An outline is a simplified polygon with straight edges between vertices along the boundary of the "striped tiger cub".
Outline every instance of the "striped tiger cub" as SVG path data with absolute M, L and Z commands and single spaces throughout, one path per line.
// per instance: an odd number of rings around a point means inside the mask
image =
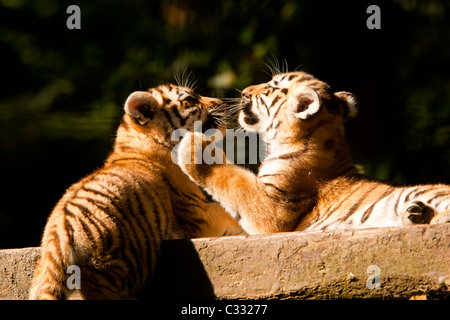
M 126 299 L 134 296 L 149 282 L 159 255 L 161 241 L 166 239 L 217 236 L 240 233 L 242 229 L 218 203 L 210 201 L 200 188 L 191 181 L 172 160 L 171 153 L 176 141 L 170 138 L 175 129 L 193 130 L 194 121 L 201 121 L 204 130 L 221 124 L 221 100 L 200 96 L 187 87 L 171 85 L 164 85 L 145 91 L 131 93 L 125 103 L 125 113 L 118 129 L 113 151 L 106 160 L 104 166 L 70 187 L 57 204 L 48 219 L 42 240 L 42 250 L 29 294 L 29 299 Z M 68 266 L 77 265 L 81 271 L 81 289 L 69 290 L 66 285 Z
M 357 103 L 353 94 L 346 92 L 333 92 L 329 85 L 304 72 L 290 72 L 275 74 L 269 82 L 245 88 L 236 106 L 239 110 L 238 121 L 243 129 L 261 134 L 267 143 L 267 154 L 256 175 L 246 169 L 230 164 L 207 165 L 184 161 L 185 157 L 196 157 L 190 151 L 191 133 L 184 137 L 179 149 L 179 163 L 185 173 L 224 206 L 249 234 L 266 233 L 299 230 L 330 230 L 340 228 L 362 228 L 450 222 L 450 186 L 441 184 L 406 187 L 394 187 L 388 184 L 372 180 L 358 173 L 350 159 L 345 140 L 344 122 L 357 115 Z M 199 136 L 194 148 L 201 148 Z

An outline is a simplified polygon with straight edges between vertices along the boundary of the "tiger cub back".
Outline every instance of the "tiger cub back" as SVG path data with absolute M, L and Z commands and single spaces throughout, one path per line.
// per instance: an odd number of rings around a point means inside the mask
M 198 186 L 189 179 L 172 160 L 172 150 L 177 141 L 170 138 L 176 129 L 194 130 L 194 121 L 201 121 L 205 128 L 217 126 L 220 122 L 220 100 L 201 96 L 193 92 L 190 88 L 171 85 L 165 85 L 143 92 L 133 92 L 125 102 L 125 113 L 117 132 L 114 148 L 102 167 L 69 188 L 57 204 L 48 219 L 41 244 L 42 250 L 30 291 L 29 299 L 62 299 L 75 297 L 85 299 L 124 299 L 132 297 L 148 283 L 157 262 L 161 243 L 164 239 L 216 236 L 239 233 L 243 230 L 224 210 L 220 205 L 209 200 Z M 81 288 L 69 289 L 66 285 L 69 266 L 78 266 L 81 271 Z
M 239 111 L 239 123 L 243 129 L 259 133 L 267 143 L 267 154 L 256 175 L 244 168 L 229 164 L 216 164 L 210 165 L 182 162 L 190 150 L 191 134 L 185 136 L 180 145 L 180 165 L 184 172 L 222 204 L 233 217 L 238 220 L 245 231 L 251 234 L 298 230 L 330 230 L 340 228 L 363 228 L 406 225 L 421 223 L 450 222 L 450 186 L 441 184 L 409 187 L 394 187 L 359 174 L 352 163 L 346 146 L 344 123 L 357 115 L 356 97 L 348 92 L 333 92 L 328 84 L 304 72 L 277 73 L 269 82 L 247 87 L 242 92 L 242 98 L 236 107 Z M 199 143 L 195 148 L 203 148 Z

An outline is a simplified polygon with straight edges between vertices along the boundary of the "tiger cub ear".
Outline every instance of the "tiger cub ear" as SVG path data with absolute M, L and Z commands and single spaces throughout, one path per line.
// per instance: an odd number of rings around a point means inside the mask
M 345 108 L 344 113 L 344 118 L 345 120 L 349 120 L 355 118 L 357 114 L 358 110 L 358 105 L 356 97 L 352 93 L 344 91 L 339 92 L 335 93 L 335 96 L 339 98 L 344 104 Z
M 288 107 L 293 111 L 295 116 L 298 118 L 305 120 L 307 119 L 319 111 L 320 107 L 320 98 L 316 91 L 310 88 L 306 87 L 299 87 L 295 92 L 288 101 Z
M 137 91 L 132 93 L 127 99 L 125 103 L 124 110 L 128 114 L 136 121 L 143 126 L 154 118 L 158 104 L 157 100 L 153 97 L 150 93 L 141 91 Z

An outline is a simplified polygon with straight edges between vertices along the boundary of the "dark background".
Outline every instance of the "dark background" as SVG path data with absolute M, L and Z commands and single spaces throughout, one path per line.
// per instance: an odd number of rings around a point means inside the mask
M 199 93 L 219 97 L 238 97 L 238 90 L 248 85 L 268 81 L 266 64 L 273 55 L 288 62 L 290 69 L 304 70 L 327 82 L 337 91 L 346 90 L 355 94 L 361 103 L 358 118 L 348 123 L 348 137 L 354 161 L 368 175 L 397 184 L 449 183 L 450 142 L 450 5 L 448 1 L 427 0 L 355 1 L 294 1 L 260 0 L 234 1 L 230 0 L 208 1 L 167 0 L 163 1 L 98 0 L 93 1 L 29 0 L 0 0 L 0 166 L 1 170 L 0 215 L 0 248 L 38 246 L 47 215 L 67 187 L 100 166 L 111 149 L 115 130 L 120 120 L 123 103 L 131 92 L 174 81 L 173 74 L 188 68 L 196 79 Z M 66 26 L 66 9 L 72 3 L 81 7 L 81 30 L 68 30 Z M 381 30 L 368 30 L 366 9 L 372 3 L 381 7 Z

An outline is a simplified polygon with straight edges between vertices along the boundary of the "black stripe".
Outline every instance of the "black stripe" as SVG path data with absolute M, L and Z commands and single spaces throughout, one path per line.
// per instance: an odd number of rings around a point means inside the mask
M 270 129 L 278 129 L 282 122 L 280 119 L 274 127 L 273 122 L 271 124 L 269 128 Z
M 147 202 L 151 204 L 152 208 L 152 215 L 155 219 L 156 227 L 154 227 L 152 221 L 148 220 L 149 215 L 150 217 L 150 212 L 146 212 L 144 218 L 146 222 L 150 229 L 149 230 L 151 233 L 152 239 L 157 239 L 159 240 L 163 238 L 163 234 L 164 234 L 166 230 L 162 230 L 161 219 L 161 215 L 165 217 L 167 222 L 169 212 L 161 205 L 157 206 L 155 201 L 159 198 L 159 194 L 158 196 L 151 192 L 155 190 L 152 188 L 142 186 L 139 182 L 137 182 L 141 191 L 141 195 L 146 198 Z M 166 223 L 166 228 L 168 227 Z M 155 236 L 157 233 L 157 238 Z
M 282 189 L 278 188 L 278 187 L 271 183 L 265 182 L 262 183 L 267 187 L 271 187 L 273 188 L 278 192 L 284 195 L 288 195 L 288 192 Z
M 400 202 L 401 196 L 402 198 L 403 192 L 406 190 L 402 190 L 398 196 L 398 197 L 395 204 L 394 209 L 394 213 L 398 215 L 397 212 L 398 214 L 398 206 Z
M 64 219 L 64 228 L 66 232 L 68 239 L 68 245 L 72 247 L 74 246 L 74 236 L 73 238 L 74 231 L 72 226 L 67 219 Z
M 145 166 L 147 170 L 151 171 L 151 168 L 147 165 L 152 164 L 148 161 L 143 159 L 132 157 L 128 157 L 126 158 L 121 158 L 113 160 L 111 163 L 115 163 L 120 161 L 137 162 L 139 163 L 137 164 L 143 165 Z
M 90 283 L 89 288 L 89 292 L 83 292 L 88 300 L 99 296 L 102 297 L 108 297 L 107 291 L 115 295 L 120 295 L 119 290 L 123 292 L 124 290 L 123 286 L 121 287 L 123 283 L 122 281 L 118 281 L 117 277 L 113 278 L 109 276 L 109 272 L 102 272 L 101 274 L 97 274 L 95 279 L 88 277 L 82 277 L 82 288 L 86 286 L 86 282 Z M 101 284 L 97 277 L 101 276 L 106 284 Z M 95 295 L 94 291 L 98 293 Z
M 385 198 L 393 192 L 395 191 L 395 188 L 390 188 L 387 190 L 375 201 L 374 202 L 363 214 L 361 218 L 360 222 L 363 223 L 368 219 L 372 212 L 375 205 Z
M 171 109 L 172 112 L 174 116 L 178 118 L 180 122 L 180 125 L 183 126 L 185 125 L 186 121 L 189 117 L 189 115 L 184 118 L 183 118 L 179 112 L 178 108 L 176 107 L 178 106 L 173 106 Z
M 289 160 L 303 156 L 308 150 L 309 152 L 309 146 L 307 145 L 305 145 L 303 149 L 298 151 L 292 152 L 278 156 L 278 158 L 273 158 L 273 160 L 278 159 L 285 160 Z M 272 160 L 271 158 L 270 160 Z
M 261 96 L 257 97 L 259 98 L 259 101 L 261 105 L 265 107 L 266 112 L 269 117 L 270 115 L 269 108 L 266 103 L 262 98 Z
M 47 253 L 45 256 L 45 258 L 48 262 L 49 260 L 53 266 L 53 268 L 47 268 L 47 270 L 46 271 L 50 273 L 52 277 L 55 282 L 61 282 L 63 279 L 61 275 L 63 266 L 62 267 L 62 263 L 56 260 L 52 253 L 48 252 Z M 61 257 L 58 258 L 61 260 Z
M 111 219 L 115 227 L 118 231 L 114 237 L 110 234 L 108 234 L 108 240 L 109 246 L 105 245 L 108 250 L 112 250 L 111 254 L 115 254 L 116 250 L 120 250 L 123 245 L 127 246 L 129 243 L 128 239 L 124 237 L 124 229 L 123 220 L 119 221 L 120 218 L 117 216 L 122 209 L 118 207 L 118 206 L 113 199 L 108 203 L 104 203 L 97 201 L 97 206 L 98 210 L 100 210 Z M 114 238 L 118 238 L 117 242 L 120 244 L 114 250 L 113 248 Z
M 320 81 L 316 80 L 311 82 L 308 84 L 308 86 L 313 87 L 318 87 L 316 86 L 322 87 L 322 83 Z
M 103 180 L 99 180 L 97 185 L 110 194 L 110 195 L 86 188 L 84 189 L 94 192 L 99 193 L 109 199 L 111 206 L 102 206 L 97 202 L 97 207 L 101 210 L 103 210 L 105 214 L 112 218 L 118 229 L 119 244 L 122 244 L 110 253 L 122 258 L 120 259 L 130 270 L 134 270 L 135 276 L 137 271 L 136 265 L 137 261 L 136 257 L 140 256 L 135 247 L 139 241 L 135 236 L 136 224 L 135 226 L 133 215 L 130 216 L 130 202 L 125 198 L 124 193 L 125 190 L 121 190 L 122 194 L 121 199 L 116 195 L 114 191 L 108 189 L 109 184 L 105 185 Z M 101 174 L 107 176 L 114 176 L 124 181 L 125 177 L 114 173 L 109 172 Z M 126 280 L 132 286 L 133 279 L 128 277 Z
M 151 240 L 161 239 L 162 237 L 161 232 L 160 234 L 161 227 L 160 214 L 166 215 L 168 212 L 162 212 L 158 211 L 155 205 L 154 200 L 149 194 L 150 188 L 145 188 L 137 181 L 136 181 L 140 189 L 140 193 L 137 195 L 137 199 L 140 205 L 143 209 L 144 214 L 138 216 L 142 218 L 149 228 L 150 235 L 152 239 Z M 141 197 L 145 197 L 147 201 L 145 201 L 151 205 L 151 212 L 147 212 L 142 204 Z M 148 220 L 149 216 L 155 217 L 156 226 L 158 227 L 154 228 L 152 221 Z M 156 233 L 158 233 L 158 237 L 154 237 Z M 147 240 L 150 241 L 150 239 Z
M 448 192 L 441 192 L 434 195 L 434 196 L 427 201 L 427 203 L 430 203 L 435 200 L 442 197 L 449 196 L 450 196 L 450 193 Z M 438 205 L 437 203 L 436 206 Z
M 353 192 L 361 186 L 365 182 L 359 182 L 358 184 L 354 186 L 350 192 L 348 192 L 347 196 L 336 206 L 333 208 L 332 204 L 320 218 L 318 214 L 318 216 L 316 220 L 314 222 L 318 221 L 320 219 L 327 219 L 330 215 L 338 210 L 344 202 L 345 202 L 350 198 L 354 196 L 354 194 Z
M 66 204 L 65 210 L 69 210 L 66 206 L 71 205 L 77 208 L 81 212 L 82 216 L 88 220 L 90 225 L 91 225 L 96 229 L 98 234 L 101 239 L 103 245 L 105 245 L 108 241 L 105 237 L 105 231 L 107 235 L 109 230 L 103 230 L 101 228 L 95 220 L 99 221 L 92 213 L 87 207 L 81 204 L 73 202 L 73 201 L 74 200 L 70 201 Z M 91 204 L 97 207 L 94 202 L 93 204 L 91 201 Z M 78 217 L 81 224 L 81 217 Z M 104 224 L 103 224 L 102 228 L 106 228 Z M 92 231 L 89 231 L 91 235 L 92 235 Z M 86 200 L 86 198 L 83 199 Z
M 295 191 L 296 192 L 292 192 L 285 190 L 284 190 L 271 183 L 265 182 L 261 182 L 267 187 L 271 187 L 275 189 L 281 196 L 271 194 L 266 191 L 267 196 L 278 201 L 285 203 L 297 203 L 306 201 L 310 201 L 316 197 L 317 193 L 314 192 L 309 194 L 303 195 L 299 195 L 299 193 Z
M 182 203 L 180 204 L 176 202 L 174 204 L 174 212 L 176 215 L 177 221 L 182 225 L 184 230 L 188 232 L 188 237 L 194 237 L 198 236 L 201 229 L 200 225 L 208 223 L 204 219 L 195 217 L 195 211 L 193 212 L 189 210 L 189 207 L 187 207 Z M 179 214 L 184 212 L 184 215 Z
M 87 272 L 88 276 L 82 277 L 82 281 L 87 281 L 95 285 L 94 288 L 100 287 L 105 288 L 109 291 L 127 298 L 127 293 L 129 292 L 129 288 L 135 288 L 136 286 L 132 281 L 129 276 L 130 272 L 129 270 L 123 270 L 122 266 L 115 264 L 114 261 L 117 260 L 123 263 L 123 259 L 114 259 L 109 261 L 109 266 L 107 270 L 103 269 L 97 269 L 92 266 L 85 266 L 89 269 L 83 271 Z M 105 282 L 109 285 L 103 285 L 99 282 Z M 129 268 L 128 264 L 126 268 Z
M 136 220 L 136 215 L 140 215 L 143 210 L 139 208 L 139 204 L 136 202 L 137 209 L 133 203 L 132 199 L 134 196 L 134 190 L 127 189 L 129 190 L 123 190 L 123 201 L 125 205 L 126 209 L 121 212 L 126 218 L 131 228 L 131 232 L 133 236 L 131 239 L 132 240 L 128 248 L 131 254 L 131 259 L 129 261 L 133 269 L 134 274 L 129 276 L 133 276 L 134 281 L 138 282 L 138 277 L 140 278 L 142 275 L 142 254 L 143 250 L 140 237 L 138 236 L 136 231 L 139 230 L 144 233 L 140 225 Z M 130 237 L 132 235 L 130 233 L 126 236 Z
M 105 249 L 109 249 L 112 245 L 112 241 L 111 229 L 105 224 L 103 220 L 98 218 L 95 214 L 92 214 L 88 208 L 83 206 L 85 211 L 88 213 L 88 218 L 91 223 L 95 224 L 97 229 L 101 236 Z M 108 211 L 108 204 L 100 201 L 96 199 L 94 200 L 90 198 L 86 197 L 82 197 L 78 196 L 77 199 L 83 200 L 88 202 L 98 210 L 100 209 L 108 218 L 112 217 Z M 77 206 L 81 206 L 80 204 L 76 204 L 72 202 L 68 202 L 71 204 Z M 103 229 L 104 231 L 99 230 Z M 100 225 L 100 229 L 98 226 Z
M 359 198 L 357 202 L 353 204 L 349 211 L 347 213 L 343 218 L 339 219 L 339 221 L 346 221 L 360 206 L 372 192 L 380 186 L 380 184 L 376 184 L 376 185 L 372 187 L 368 190 Z
M 92 245 L 95 243 L 94 238 L 94 237 L 91 231 L 84 221 L 79 217 L 77 217 L 77 222 L 80 224 L 83 231 L 89 240 L 90 245 Z
M 113 200 L 113 196 L 110 195 L 112 194 L 107 194 L 97 190 L 90 188 L 89 188 L 84 185 L 81 189 L 82 190 L 86 192 L 95 194 L 95 195 L 103 197 L 111 201 Z M 114 196 L 115 198 L 115 195 Z
M 150 159 L 148 160 L 137 158 L 118 158 L 120 159 L 116 159 L 111 162 L 113 164 L 122 161 L 129 162 L 139 166 L 144 167 L 146 171 L 151 171 L 155 170 L 155 168 L 159 169 L 162 167 L 154 162 L 150 162 Z M 120 175 L 118 175 L 114 173 L 109 172 L 107 173 L 103 173 L 103 175 L 111 174 L 123 180 L 127 178 Z M 163 146 L 172 150 L 173 146 L 166 145 L 156 141 L 158 140 L 154 140 L 154 142 L 156 142 L 162 146 Z M 128 180 L 124 182 L 128 183 Z
M 54 247 L 56 250 L 56 254 L 62 261 L 62 252 L 60 244 L 60 238 L 58 232 L 55 230 L 54 230 L 49 233 L 49 238 L 50 238 L 46 244 L 44 245 L 47 245 L 52 242 L 54 243 Z M 48 249 L 47 251 L 50 256 L 51 254 L 49 250 Z
M 167 192 L 161 193 L 167 189 L 159 188 L 151 188 L 146 181 L 142 182 L 146 185 L 146 189 L 149 194 L 147 195 L 152 202 L 157 213 L 161 213 L 161 218 L 159 215 L 157 221 L 164 219 L 162 223 L 165 227 L 163 231 L 161 223 L 159 221 L 160 225 L 161 235 L 161 239 L 164 239 L 168 234 L 170 228 L 170 224 L 168 215 L 170 214 L 170 209 L 165 206 L 165 202 L 162 200 L 168 198 Z
M 97 175 L 97 180 L 99 180 L 98 182 L 102 183 L 102 179 L 99 179 L 100 176 L 116 177 L 117 178 L 127 185 L 129 185 L 131 184 L 129 180 L 130 178 L 128 173 L 125 177 L 125 175 L 121 175 L 116 172 L 111 172 L 113 171 L 109 170 L 105 172 L 103 172 Z M 107 190 L 111 193 L 115 195 L 115 193 L 109 190 Z M 106 186 L 103 185 L 104 188 L 107 189 Z M 119 171 L 122 172 L 124 171 Z M 109 183 L 108 184 L 109 186 Z
M 145 226 L 141 218 L 146 216 L 146 212 L 141 201 L 139 193 L 138 194 L 134 189 L 131 195 L 134 199 L 133 203 L 136 203 L 137 207 L 131 206 L 136 220 L 138 220 L 136 224 L 138 228 L 141 232 L 144 238 L 145 239 L 140 239 L 139 235 L 137 238 L 138 249 L 139 253 L 136 260 L 141 262 L 137 262 L 137 271 L 138 273 L 134 276 L 139 277 L 142 282 L 146 274 L 143 267 L 147 267 L 153 263 L 151 256 L 154 249 L 154 235 L 150 228 L 150 236 L 153 236 L 151 240 L 148 233 L 145 229 L 144 230 Z M 148 249 L 144 251 L 144 245 Z
M 412 194 L 413 193 L 416 191 L 417 191 L 418 187 L 415 188 L 411 190 L 408 190 L 409 192 L 406 197 L 405 200 L 405 202 L 408 202 L 409 201 Z
M 169 186 L 171 192 L 172 192 L 178 196 L 181 197 L 189 199 L 195 202 L 200 201 L 206 203 L 208 202 L 205 196 L 203 198 L 195 194 L 191 193 L 189 195 L 180 191 L 171 184 L 167 178 L 163 177 L 163 181 Z M 204 212 L 204 208 L 199 206 L 197 207 L 201 208 Z
M 274 173 L 261 175 L 258 175 L 258 178 L 270 177 L 282 175 L 284 176 L 286 174 L 279 172 L 278 173 Z
M 282 106 L 286 101 L 285 99 L 279 106 L 274 115 L 273 118 L 274 119 L 276 118 L 279 112 L 282 108 Z
M 65 217 L 65 218 L 68 222 L 67 217 L 71 217 L 74 218 L 75 221 L 81 225 L 81 227 L 85 233 L 85 234 L 88 238 L 90 243 L 92 244 L 95 243 L 93 235 L 90 229 L 86 226 L 84 221 L 83 221 L 82 217 L 74 213 L 67 208 L 67 205 L 70 203 L 67 203 L 64 208 L 63 210 Z
M 280 96 L 276 96 L 272 102 L 271 107 L 272 107 L 282 98 Z
M 166 118 L 168 123 L 169 123 L 173 130 L 174 129 L 178 127 L 176 126 L 175 126 L 171 118 L 171 117 L 170 113 L 166 110 L 165 109 L 161 109 L 161 110 L 164 114 Z
M 119 152 L 124 153 L 128 153 L 135 152 L 136 150 L 135 148 L 128 145 L 122 142 L 121 143 L 117 143 L 116 148 Z
M 123 244 L 117 248 L 113 253 L 122 257 L 123 262 L 129 267 L 127 268 L 133 269 L 132 259 L 138 255 L 134 247 L 134 243 L 138 240 L 134 237 L 134 227 L 131 226 L 129 222 L 131 217 L 127 217 L 123 214 L 129 212 L 129 207 L 126 202 L 123 198 L 118 198 L 113 191 L 109 190 L 105 185 L 99 184 L 112 195 L 111 199 L 111 203 L 112 207 L 104 208 L 105 210 L 109 209 L 110 210 L 114 208 L 115 212 L 109 212 L 111 218 L 115 221 L 116 225 L 119 230 L 118 234 L 119 238 L 119 243 Z M 114 176 L 121 177 L 116 175 Z M 131 259 L 130 254 L 132 257 Z
M 129 269 L 125 271 L 121 264 L 125 261 L 121 257 L 117 259 L 112 259 L 110 262 L 110 268 L 108 268 L 108 272 L 104 272 L 103 270 L 96 271 L 104 278 L 110 283 L 114 283 L 116 288 L 120 289 L 122 291 L 127 291 L 131 288 L 136 288 L 136 284 L 132 282 L 134 281 L 129 276 L 131 268 L 128 263 L 125 267 Z M 114 262 L 115 260 L 120 261 L 119 265 Z
M 412 198 L 415 199 L 419 196 L 433 189 L 433 187 L 429 187 L 423 186 L 423 189 L 419 189 L 414 195 Z

